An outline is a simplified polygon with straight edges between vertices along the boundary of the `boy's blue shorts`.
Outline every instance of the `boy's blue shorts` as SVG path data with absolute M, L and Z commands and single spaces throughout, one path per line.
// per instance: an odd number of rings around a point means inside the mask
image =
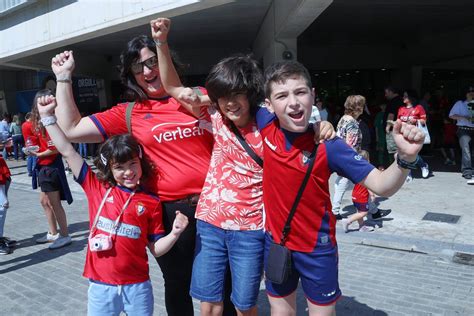
M 363 203 L 353 202 L 354 207 L 357 209 L 357 212 L 368 212 L 369 208 L 369 204 L 367 203 Z
M 338 251 L 337 246 L 333 246 L 329 240 L 326 245 L 319 246 L 315 251 L 308 253 L 292 251 L 292 271 L 286 282 L 282 284 L 275 284 L 265 279 L 266 290 L 268 295 L 274 297 L 285 297 L 291 294 L 297 289 L 299 280 L 301 279 L 302 288 L 307 299 L 316 305 L 331 305 L 341 296 L 341 292 L 338 282 Z M 270 235 L 266 232 L 265 237 L 265 246 L 264 261 L 265 267 L 270 245 L 273 241 Z
M 234 231 L 220 228 L 201 220 L 197 220 L 196 244 L 190 292 L 191 296 L 203 302 L 223 302 L 225 276 L 229 265 L 232 278 L 232 287 L 231 300 L 237 309 L 244 311 L 256 307 L 263 268 L 263 258 L 264 236 L 263 230 Z

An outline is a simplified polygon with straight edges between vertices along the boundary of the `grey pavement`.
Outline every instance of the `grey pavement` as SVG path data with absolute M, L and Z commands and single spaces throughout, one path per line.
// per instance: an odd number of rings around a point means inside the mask
M 338 238 L 340 262 L 339 271 L 339 280 L 343 295 L 337 305 L 337 315 L 474 315 L 474 265 L 453 262 L 454 254 L 458 251 L 469 259 L 469 254 L 474 254 L 473 214 L 474 210 L 474 186 L 468 186 L 457 171 L 453 170 L 435 171 L 433 176 L 428 179 L 415 178 L 413 182 L 405 185 L 396 195 L 388 199 L 380 199 L 379 208 L 391 209 L 392 213 L 381 221 L 371 222 L 378 227 L 375 232 L 368 233 L 352 232 L 345 234 L 338 223 Z M 34 240 L 46 233 L 47 224 L 38 198 L 39 194 L 31 189 L 24 164 L 8 161 L 14 179 L 9 193 L 10 207 L 6 218 L 5 235 L 18 240 L 20 244 L 13 254 L 0 256 L 0 315 L 86 315 L 88 282 L 82 276 L 88 231 L 87 202 L 79 186 L 72 181 L 72 176 L 68 175 L 75 200 L 71 206 L 64 203 L 73 240 L 70 246 L 53 251 L 49 250 L 46 245 L 36 245 Z M 166 315 L 164 307 L 163 282 L 159 268 L 154 259 L 150 257 L 150 270 L 155 296 L 155 315 Z M 456 224 L 442 223 L 422 220 L 427 212 L 441 213 L 460 216 Z M 268 303 L 262 284 L 259 299 L 259 311 L 261 315 L 270 315 Z M 300 292 L 298 303 L 298 315 L 306 315 L 304 298 Z M 344 201 L 346 211 L 353 212 L 348 191 Z M 198 316 L 198 302 L 194 304 Z

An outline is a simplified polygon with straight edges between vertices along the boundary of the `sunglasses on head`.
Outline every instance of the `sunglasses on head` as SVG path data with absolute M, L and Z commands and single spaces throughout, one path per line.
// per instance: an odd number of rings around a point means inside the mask
M 135 74 L 139 74 L 143 72 L 143 67 L 145 66 L 150 69 L 152 69 L 156 67 L 158 63 L 158 61 L 157 56 L 154 56 L 142 62 L 137 62 L 131 65 L 131 71 Z

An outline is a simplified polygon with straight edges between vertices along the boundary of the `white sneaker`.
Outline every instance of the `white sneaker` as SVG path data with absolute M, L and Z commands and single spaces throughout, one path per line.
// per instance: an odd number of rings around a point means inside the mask
M 71 244 L 72 240 L 70 236 L 61 236 L 58 238 L 49 246 L 49 249 L 57 249 L 68 245 Z
M 341 222 L 344 232 L 347 233 L 349 232 L 349 226 L 350 224 L 348 219 L 345 218 L 341 220 Z
M 470 185 L 474 185 L 474 179 L 469 179 L 468 181 L 467 179 L 467 184 Z
M 422 177 L 426 179 L 426 177 L 427 179 L 429 175 L 429 171 L 428 164 L 425 164 L 425 166 L 421 167 L 422 175 Z
M 374 231 L 374 227 L 370 226 L 363 225 L 363 226 L 359 228 L 359 231 L 362 232 L 370 232 Z
M 48 232 L 46 235 L 40 238 L 36 239 L 36 243 L 41 244 L 46 243 L 50 243 L 56 241 L 59 237 L 59 233 L 58 233 L 54 235 Z
M 406 184 L 407 182 L 407 184 L 412 182 L 413 180 L 413 176 L 412 178 L 411 174 L 409 174 L 406 179 L 405 182 Z

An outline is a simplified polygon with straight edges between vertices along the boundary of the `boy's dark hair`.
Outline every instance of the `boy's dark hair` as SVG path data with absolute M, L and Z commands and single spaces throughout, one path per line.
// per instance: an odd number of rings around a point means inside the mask
M 404 93 L 406 93 L 410 102 L 413 106 L 416 106 L 418 103 L 418 99 L 419 101 L 418 95 L 416 91 L 412 89 L 406 89 L 405 88 Z
M 119 66 L 120 76 L 122 84 L 127 88 L 125 92 L 125 97 L 131 101 L 143 101 L 148 99 L 147 95 L 137 83 L 134 75 L 130 67 L 139 59 L 141 50 L 146 47 L 157 56 L 156 45 L 152 39 L 144 34 L 139 36 L 135 37 L 127 43 L 127 47 L 120 55 L 121 64 Z M 181 75 L 183 67 L 181 63 L 178 62 L 175 53 L 171 52 L 172 61 L 179 75 Z
M 97 157 L 94 159 L 94 163 L 98 170 L 97 177 L 100 181 L 115 187 L 117 184 L 113 176 L 111 166 L 115 163 L 124 163 L 133 159 L 136 157 L 140 157 L 140 151 L 141 155 L 140 162 L 142 170 L 142 177 L 140 180 L 145 180 L 153 174 L 155 167 L 145 155 L 135 138 L 128 134 L 124 134 L 122 135 L 115 135 L 106 140 L 99 148 Z M 106 161 L 106 164 L 102 161 Z
M 227 98 L 237 93 L 246 93 L 247 98 L 250 106 L 250 113 L 254 117 L 260 104 L 264 100 L 263 89 L 263 76 L 261 71 L 257 62 L 248 56 L 242 55 L 237 55 L 223 59 L 213 67 L 207 77 L 205 85 L 208 95 L 212 102 L 217 103 L 218 98 Z
M 42 125 L 40 121 L 40 117 L 37 103 L 39 98 L 43 96 L 54 95 L 52 91 L 49 89 L 42 89 L 37 92 L 34 97 L 32 106 L 31 115 L 31 119 L 33 130 L 38 131 L 40 131 L 43 137 L 47 136 L 46 135 L 46 130 Z
M 265 72 L 265 94 L 266 98 L 269 98 L 271 94 L 271 84 L 275 82 L 277 83 L 281 83 L 292 77 L 302 77 L 305 81 L 308 87 L 312 88 L 311 77 L 307 69 L 300 63 L 296 61 L 280 61 L 268 67 Z

